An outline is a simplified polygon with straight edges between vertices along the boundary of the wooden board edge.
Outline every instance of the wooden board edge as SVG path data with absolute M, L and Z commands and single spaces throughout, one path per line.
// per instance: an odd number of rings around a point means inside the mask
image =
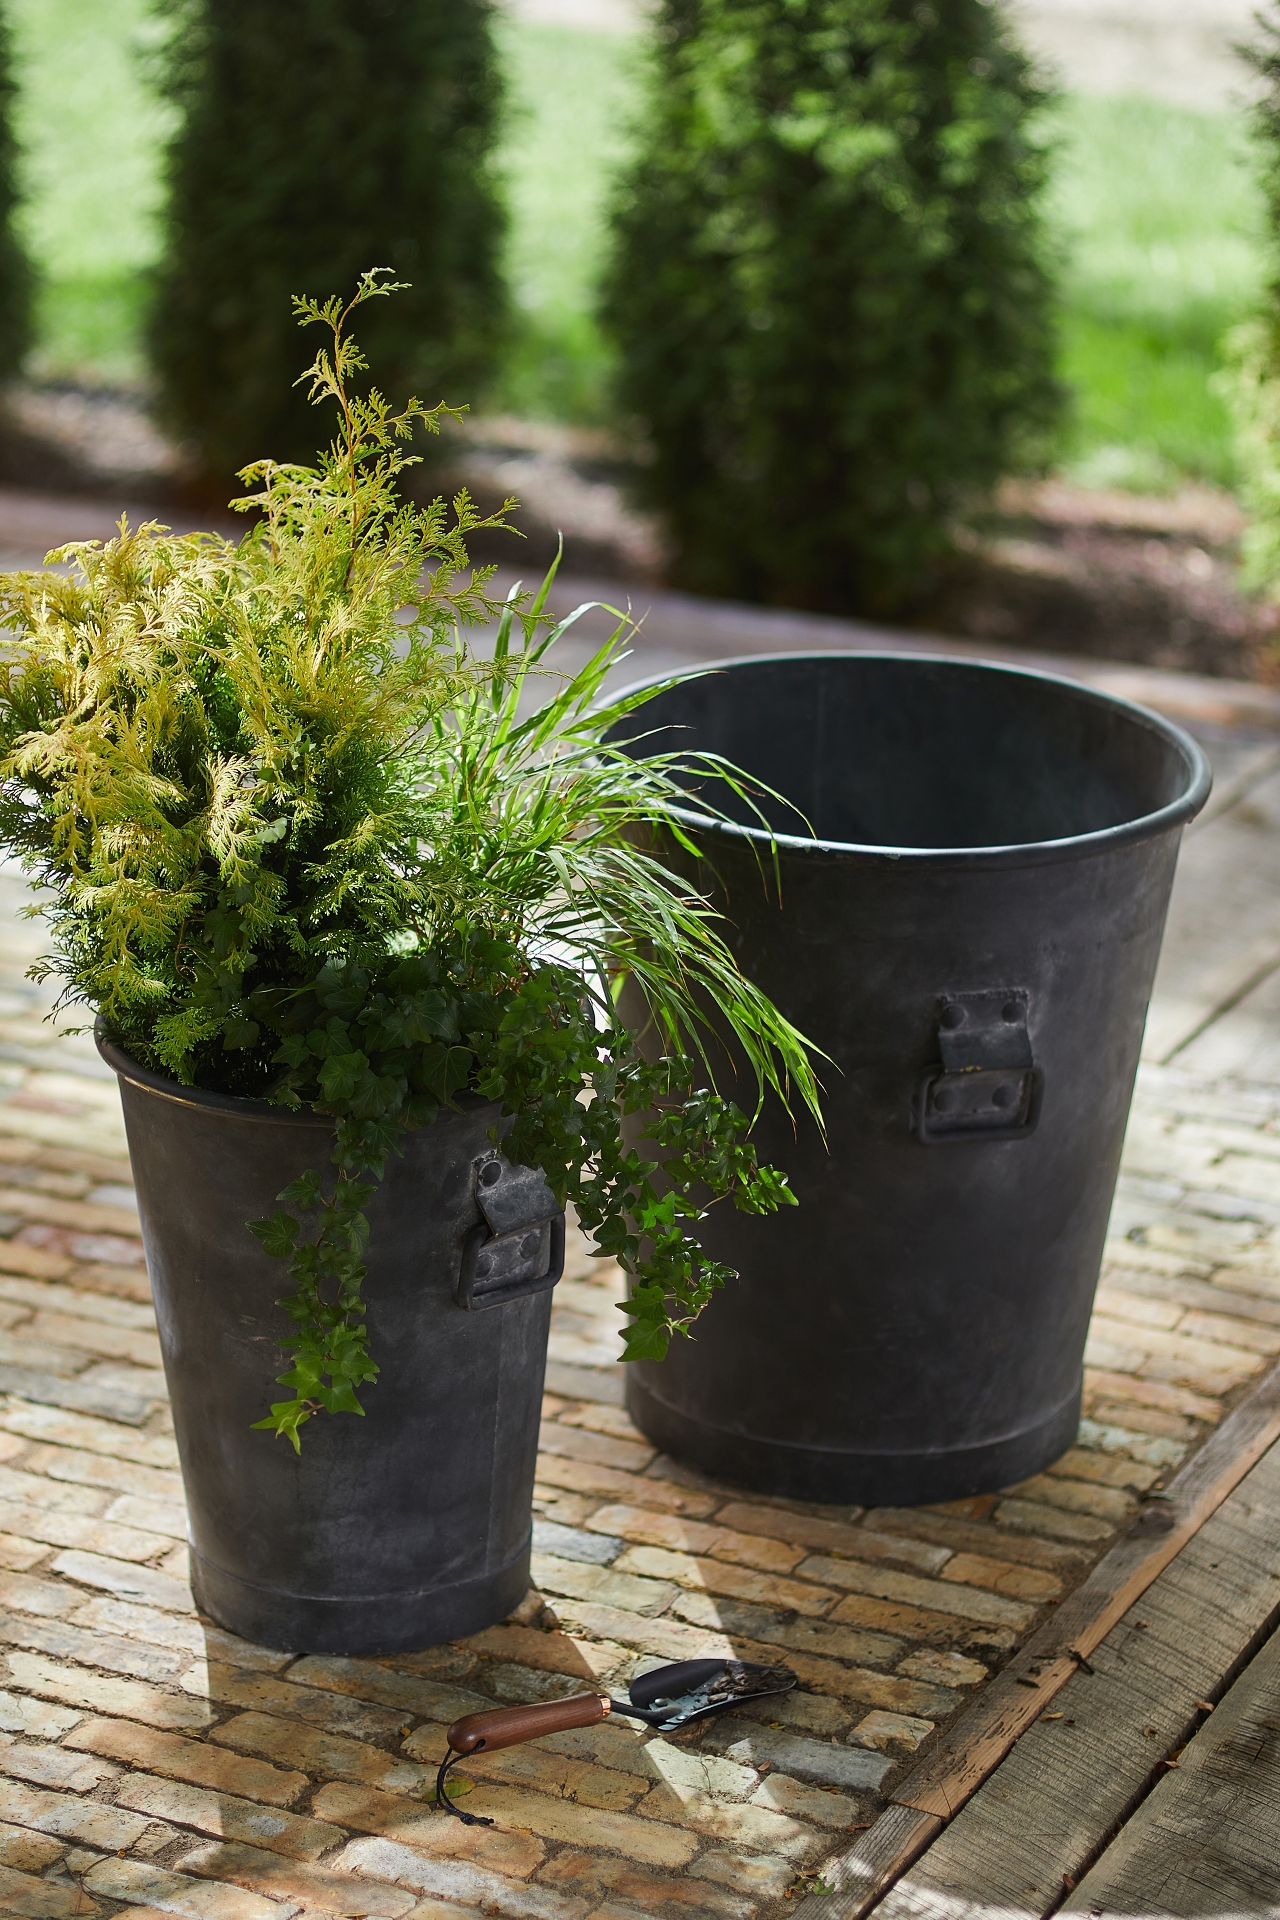
M 1088 1656 L 1280 1436 L 1280 1367 L 1278 1363 L 1171 1483 L 1166 1493 L 1145 1505 L 1130 1528 L 943 1737 L 894 1794 L 893 1801 L 949 1817 L 1076 1669 Z M 966 1756 L 980 1747 L 991 1760 L 969 1785 L 962 1785 Z M 1004 1730 L 1002 1749 L 991 1745 L 998 1728 Z
M 1126 1535 L 1119 1539 L 1049 1622 L 1039 1629 L 941 1739 L 931 1755 L 906 1777 L 881 1816 L 852 1848 L 822 1864 L 823 1879 L 836 1890 L 836 1901 L 824 1895 L 823 1913 L 837 1920 L 863 1920 L 991 1773 L 1103 1639 L 1280 1437 L 1280 1367 L 1278 1363 L 1178 1474 L 1161 1499 L 1147 1502 Z
M 808 1897 L 821 1900 L 822 1920 L 863 1920 L 903 1873 L 926 1851 L 945 1827 L 941 1818 L 892 1804 L 846 1853 L 824 1862 L 820 1870 L 823 1883 L 833 1891 Z

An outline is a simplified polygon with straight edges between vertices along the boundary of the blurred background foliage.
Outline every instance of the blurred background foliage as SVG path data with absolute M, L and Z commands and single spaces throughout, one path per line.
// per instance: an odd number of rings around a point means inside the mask
M 1063 251 L 1062 375 L 1076 393 L 1076 417 L 1066 451 L 1068 474 L 1083 483 L 1163 490 L 1183 474 L 1230 485 L 1234 470 L 1227 410 L 1213 378 L 1221 365 L 1223 335 L 1254 305 L 1264 281 L 1264 208 L 1246 116 L 1196 111 L 1147 98 L 1075 96 L 1065 99 L 1053 115 L 1057 149 L 1048 209 Z
M 1262 200 L 1249 157 L 1245 115 L 1196 111 L 1145 98 L 1067 97 L 1054 112 L 1049 130 L 1055 143 L 1050 209 L 1061 255 L 1065 296 L 1060 371 L 1076 393 L 1075 417 L 1061 452 L 1069 476 L 1089 483 L 1164 489 L 1186 475 L 1230 485 L 1234 471 L 1226 409 L 1213 384 L 1223 334 L 1247 312 L 1263 280 Z M 171 120 L 145 78 L 158 31 L 147 0 L 8 0 L 20 92 L 14 113 L 29 197 L 20 221 L 39 276 L 31 375 L 45 381 L 132 383 L 144 380 L 142 272 L 159 254 L 160 154 Z M 607 423 L 609 356 L 594 319 L 595 283 L 606 252 L 604 211 L 611 173 L 627 155 L 628 119 L 638 86 L 638 48 L 629 36 L 502 20 L 498 40 L 509 83 L 499 157 L 512 215 L 506 256 L 520 324 L 499 385 L 487 402 L 528 417 L 586 424 Z
M 191 450 L 193 470 L 220 491 L 237 472 L 267 451 L 277 460 L 307 462 L 314 456 L 317 430 L 309 389 L 295 384 L 304 354 L 291 301 L 349 294 L 367 268 L 387 269 L 400 291 L 362 314 L 359 346 L 391 396 L 483 395 L 490 387 L 507 343 L 506 208 L 492 161 L 504 90 L 491 32 L 492 0 L 410 0 L 410 5 L 341 0 L 151 0 L 167 34 L 152 64 L 161 94 L 178 110 L 177 126 L 165 149 L 164 241 L 146 328 L 158 422 Z
M 664 0 L 654 15 L 654 51 L 637 152 L 618 182 L 602 318 L 621 355 L 620 405 L 645 424 L 652 457 L 640 473 L 640 497 L 664 514 L 671 542 L 667 578 L 696 592 L 796 606 L 887 611 L 909 603 L 928 569 L 952 548 L 955 525 L 1009 473 L 1041 467 L 1057 441 L 1064 400 L 1054 376 L 1056 300 L 1040 210 L 1047 162 L 1036 128 L 1046 100 L 998 13 L 982 0 L 904 7 L 899 0 Z
M 33 321 L 32 299 L 33 279 L 31 266 L 16 230 L 14 215 L 19 193 L 19 158 L 12 126 L 15 91 L 11 37 L 6 19 L 0 13 L 0 286 L 5 290 L 0 309 L 0 366 L 19 365 L 31 345 Z
M 22 152 L 26 199 L 17 222 L 39 276 L 36 304 L 35 351 L 27 366 L 34 378 L 134 384 L 143 378 L 144 271 L 157 257 L 160 245 L 161 147 L 172 126 L 171 114 L 145 82 L 144 61 L 159 37 L 147 0 L 8 0 L 18 92 L 13 105 L 13 126 Z

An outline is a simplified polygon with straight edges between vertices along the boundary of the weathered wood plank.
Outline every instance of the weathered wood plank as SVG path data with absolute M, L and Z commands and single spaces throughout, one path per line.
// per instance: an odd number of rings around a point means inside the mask
M 942 1832 L 943 1822 L 937 1817 L 899 1806 L 891 1806 L 847 1852 L 824 1863 L 820 1875 L 833 1894 L 820 1896 L 822 1920 L 862 1920 L 904 1871 Z
M 1062 1718 L 1038 1719 L 991 1778 L 877 1909 L 877 1920 L 933 1920 L 974 1907 L 1011 1906 L 1026 1914 L 1049 1914 L 1087 1869 L 1101 1844 L 1141 1801 L 1162 1763 L 1184 1745 L 1204 1716 L 1196 1701 L 1216 1698 L 1230 1673 L 1280 1606 L 1280 1452 L 1278 1445 L 1211 1518 L 1091 1657 L 1095 1673 L 1078 1672 L 1058 1694 L 1051 1711 Z
M 1280 1634 L 1274 1634 L 1180 1756 L 1176 1771 L 1168 1771 L 1067 1901 L 1062 1911 L 1103 1915 L 1156 1914 L 1173 1916 L 1280 1911 Z
M 1032 1911 L 1028 1887 L 1036 1886 L 1046 1913 L 1061 1899 L 1064 1873 L 1074 1878 L 1088 1864 L 1101 1838 L 1145 1788 L 1153 1767 L 1186 1738 L 1197 1714 L 1193 1702 L 1223 1677 L 1280 1600 L 1280 1447 L 1272 1447 L 1280 1426 L 1280 1372 L 1276 1368 L 1140 1520 L 913 1773 L 894 1796 L 897 1802 L 849 1852 L 824 1865 L 824 1878 L 840 1891 L 824 1899 L 824 1913 L 836 1920 L 858 1920 L 928 1844 L 916 1870 L 889 1894 L 882 1912 L 909 1914 L 934 1908 L 927 1886 L 941 1860 L 945 1894 L 953 1901 L 964 1887 L 950 1849 L 968 1853 L 968 1832 L 979 1833 L 976 1867 L 1006 1862 L 1001 1897 Z M 1062 1766 L 1063 1786 L 1030 1821 L 1025 1860 L 1013 1850 L 1014 1826 L 1003 1802 L 1028 1767 L 1033 1785 L 1054 1760 Z M 1114 1691 L 1121 1733 L 1115 1754 L 1075 1739 L 1091 1689 L 1094 1701 Z M 932 1845 L 928 1820 L 934 1831 L 998 1765 L 999 1771 Z M 1165 1589 L 1160 1626 L 1138 1628 L 1132 1619 L 1152 1620 L 1152 1581 Z M 1171 1645 L 1180 1680 L 1170 1693 L 1161 1676 L 1161 1662 Z M 1065 1650 L 1074 1645 L 1087 1660 L 1106 1639 L 1089 1676 Z M 1167 1697 L 1160 1715 L 1152 1717 L 1151 1695 Z M 1106 1678 L 1119 1672 L 1126 1686 L 1107 1689 Z M 1003 1803 L 994 1819 L 986 1818 L 995 1796 Z M 1198 1572 L 1201 1560 L 1210 1579 L 1207 1593 Z M 1063 1717 L 1040 1720 L 1047 1709 Z
M 1032 1637 L 975 1704 L 942 1737 L 931 1754 L 894 1792 L 894 1801 L 945 1818 L 952 1816 L 1068 1681 L 1080 1658 L 1087 1658 L 1280 1435 L 1280 1370 L 1277 1366 L 1179 1474 L 1161 1499 L 1151 1503 L 1076 1591 L 1064 1601 L 1053 1620 Z

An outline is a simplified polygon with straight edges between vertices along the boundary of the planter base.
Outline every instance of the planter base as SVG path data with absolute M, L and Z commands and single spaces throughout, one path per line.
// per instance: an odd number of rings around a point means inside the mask
M 871 1506 L 907 1506 L 958 1499 L 1012 1485 L 1047 1467 L 1075 1442 L 1080 1415 L 1081 1385 L 1053 1412 L 1033 1426 L 974 1446 L 914 1452 L 897 1452 L 809 1447 L 734 1431 L 697 1420 L 661 1399 L 634 1366 L 627 1368 L 626 1395 L 628 1413 L 639 1428 L 660 1449 L 707 1474 L 747 1490 L 803 1500 Z
M 414 1651 L 466 1637 L 509 1615 L 524 1598 L 530 1587 L 530 1545 L 527 1541 L 520 1553 L 499 1570 L 455 1584 L 421 1591 L 347 1597 L 324 1597 L 256 1586 L 213 1565 L 191 1549 L 191 1584 L 197 1607 L 222 1627 L 251 1642 L 284 1650 L 358 1656 Z

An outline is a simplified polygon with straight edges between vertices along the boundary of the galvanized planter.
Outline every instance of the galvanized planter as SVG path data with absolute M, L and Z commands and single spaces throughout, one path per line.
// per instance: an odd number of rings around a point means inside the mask
M 731 826 L 703 825 L 703 884 L 713 877 L 740 966 L 832 1060 L 822 1067 L 830 1152 L 804 1117 L 795 1129 L 773 1101 L 756 1134 L 762 1156 L 787 1168 L 801 1205 L 764 1221 L 716 1207 L 706 1224 L 706 1246 L 743 1276 L 714 1299 L 693 1340 L 628 1369 L 628 1407 L 643 1432 L 674 1457 L 739 1485 L 814 1500 L 885 1504 L 944 1500 L 996 1488 L 1036 1472 L 1072 1443 L 1079 1415 L 1083 1349 L 1181 831 L 1208 797 L 1209 768 L 1196 743 L 1155 715 L 1062 679 L 956 659 L 832 653 L 737 660 L 657 696 L 629 726 L 647 736 L 636 751 L 710 749 L 793 800 L 816 832 L 770 802 L 780 855 L 781 903 L 761 886 L 770 869 L 767 838 L 740 807 Z
M 119 1076 L 142 1228 L 188 1504 L 193 1589 L 199 1607 L 248 1640 L 296 1650 L 360 1654 L 420 1648 L 472 1633 L 507 1615 L 528 1591 L 533 1477 L 552 1290 L 564 1265 L 564 1221 L 541 1175 L 508 1165 L 487 1138 L 500 1116 L 498 1104 L 474 1100 L 405 1139 L 369 1209 L 368 1327 L 380 1378 L 361 1392 L 367 1416 L 317 1416 L 302 1429 L 302 1454 L 254 1424 L 279 1396 L 280 1338 L 289 1323 L 276 1302 L 288 1288 L 286 1269 L 263 1252 L 245 1222 L 271 1214 L 281 1189 L 309 1166 L 328 1171 L 332 1134 L 328 1120 L 179 1086 L 146 1071 L 101 1037 L 100 1051 Z

